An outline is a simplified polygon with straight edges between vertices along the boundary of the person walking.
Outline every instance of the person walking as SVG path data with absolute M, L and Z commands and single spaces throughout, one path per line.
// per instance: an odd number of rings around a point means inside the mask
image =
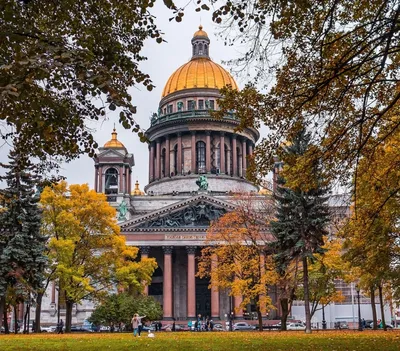
M 57 334 L 63 334 L 63 330 L 64 324 L 63 319 L 61 319 L 57 326 Z

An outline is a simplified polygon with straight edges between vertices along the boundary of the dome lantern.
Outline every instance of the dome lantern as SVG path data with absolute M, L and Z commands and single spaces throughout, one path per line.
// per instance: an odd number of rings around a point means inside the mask
M 199 29 L 199 30 L 195 32 L 191 41 L 192 43 L 192 60 L 200 58 L 205 58 L 210 59 L 209 54 L 209 49 L 210 41 L 206 32 L 202 30 L 204 29 L 203 28 L 200 24 Z

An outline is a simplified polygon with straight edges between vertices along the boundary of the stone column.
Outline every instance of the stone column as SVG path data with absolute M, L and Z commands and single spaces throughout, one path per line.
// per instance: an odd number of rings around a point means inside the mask
M 220 137 L 220 173 L 224 174 L 226 173 L 225 164 L 225 139 L 224 137 L 225 133 L 223 132 L 221 132 Z
M 173 315 L 173 301 L 172 278 L 172 256 L 173 246 L 163 246 L 164 256 L 164 263 L 163 286 L 163 319 L 172 319 Z
M 232 159 L 233 170 L 231 170 L 231 172 L 234 176 L 238 176 L 237 171 L 238 166 L 237 163 L 237 137 L 236 135 L 232 135 L 232 155 L 233 161 Z
M 156 144 L 156 157 L 155 174 L 155 178 L 157 179 L 161 179 L 161 146 L 160 139 L 157 139 Z
M 152 182 L 154 179 L 154 143 L 152 142 L 150 146 L 150 151 L 149 168 L 149 182 Z
M 206 133 L 206 172 L 209 173 L 211 169 L 211 133 L 212 132 L 208 131 Z
M 147 259 L 150 251 L 150 246 L 141 246 L 140 249 L 141 257 L 142 261 L 143 259 Z M 146 295 L 148 295 L 148 282 L 144 281 L 144 286 L 143 293 Z
M 101 184 L 103 184 L 102 179 L 103 175 L 102 172 L 103 174 L 102 170 L 103 172 L 103 167 L 99 167 L 98 180 L 99 178 L 99 185 L 98 192 L 100 193 L 104 193 L 103 188 L 102 190 L 103 185 Z
M 98 192 L 99 192 L 98 185 L 98 166 L 95 166 L 95 191 Z
M 247 162 L 247 144 L 246 139 L 243 139 L 242 144 L 242 175 L 245 179 L 246 176 Z
M 166 138 L 166 143 L 165 166 L 166 167 L 165 172 L 165 176 L 170 176 L 171 171 L 170 170 L 170 139 L 168 135 Z
M 177 167 L 177 171 L 178 175 L 181 175 L 182 173 L 182 133 L 178 133 L 178 137 L 177 140 L 178 145 L 177 152 L 178 152 L 177 159 L 177 163 L 178 163 Z
M 194 174 L 196 173 L 196 132 L 191 132 L 191 173 Z
M 186 248 L 187 252 L 188 260 L 187 292 L 187 315 L 188 319 L 195 318 L 196 316 L 196 300 L 195 277 L 195 258 L 196 246 L 187 246 Z
M 241 318 L 243 317 L 243 310 L 240 306 L 240 305 L 242 302 L 242 296 L 235 296 L 234 298 L 235 316 L 235 317 L 240 319 Z
M 121 193 L 125 193 L 125 187 L 124 168 L 125 167 L 121 166 L 119 168 L 119 187 L 118 192 Z
M 251 156 L 253 153 L 253 145 L 252 141 L 249 145 L 249 155 Z
M 220 317 L 220 309 L 219 296 L 219 292 L 218 288 L 212 285 L 211 290 L 211 318 L 214 319 L 219 319 Z M 216 267 L 218 263 L 217 261 L 217 257 L 214 253 L 212 256 L 211 267 L 211 271 L 212 271 L 217 268 Z

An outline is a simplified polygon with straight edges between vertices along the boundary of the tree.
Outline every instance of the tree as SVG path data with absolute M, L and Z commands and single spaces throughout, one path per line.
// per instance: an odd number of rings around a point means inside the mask
M 238 196 L 236 209 L 222 216 L 210 226 L 207 232 L 206 242 L 210 245 L 203 248 L 199 263 L 198 277 L 203 278 L 210 278 L 210 288 L 225 290 L 233 297 L 241 298 L 240 309 L 244 308 L 253 301 L 255 302 L 259 326 L 259 331 L 263 330 L 262 325 L 262 314 L 273 308 L 271 299 L 268 295 L 268 285 L 275 284 L 276 276 L 268 247 L 271 237 L 266 228 L 268 217 L 271 213 L 271 204 L 267 201 L 261 201 L 254 196 L 248 195 Z
M 346 274 L 350 269 L 349 264 L 342 258 L 343 245 L 341 239 L 333 238 L 329 239 L 324 237 L 324 246 L 321 248 L 324 250 L 324 254 L 315 254 L 315 262 L 309 265 L 309 279 L 310 301 L 311 305 L 310 312 L 311 319 L 316 311 L 333 302 L 341 302 L 345 299 L 341 292 L 336 289 L 335 280 L 346 278 Z M 304 296 L 304 291 L 302 287 L 300 287 L 297 292 L 297 297 L 301 300 Z
M 116 211 L 107 202 L 104 194 L 97 193 L 93 190 L 89 190 L 88 185 L 72 185 L 68 187 L 66 181 L 43 189 L 41 202 L 43 209 L 43 222 L 42 231 L 50 237 L 49 244 L 49 255 L 50 269 L 54 271 L 54 279 L 58 281 L 60 294 L 65 298 L 66 310 L 66 331 L 70 330 L 73 303 L 78 303 L 84 298 L 99 299 L 105 296 L 117 285 L 135 292 L 143 289 L 143 281 L 150 281 L 156 265 L 155 260 L 150 258 L 136 262 L 138 248 L 126 246 L 124 237 L 119 234 L 119 227 L 116 220 Z
M 354 197 L 354 209 L 349 222 L 344 228 L 342 234 L 345 240 L 346 254 L 345 256 L 352 266 L 358 268 L 360 272 L 362 287 L 371 291 L 371 299 L 378 288 L 382 311 L 383 309 L 383 295 L 382 288 L 386 285 L 390 285 L 395 297 L 400 289 L 397 278 L 399 269 L 400 250 L 398 245 L 399 235 L 398 221 L 400 214 L 400 198 L 395 189 L 399 187 L 398 164 L 397 159 L 400 155 L 399 140 L 400 132 L 397 131 L 378 147 L 374 151 L 371 155 L 362 158 L 359 163 L 359 169 L 353 181 L 358 184 Z
M 326 227 L 330 220 L 330 216 L 327 201 L 328 188 L 318 163 L 307 169 L 308 179 L 307 183 L 299 182 L 298 175 L 299 163 L 303 161 L 310 163 L 304 156 L 307 151 L 314 148 L 310 143 L 310 135 L 303 129 L 283 148 L 282 159 L 284 166 L 277 189 L 274 195 L 277 207 L 276 220 L 271 221 L 271 230 L 276 239 L 273 244 L 278 272 L 284 272 L 293 260 L 298 259 L 302 262 L 303 282 L 306 324 L 306 332 L 311 333 L 311 318 L 309 302 L 309 287 L 308 264 L 315 260 L 315 254 L 323 254 L 324 236 L 328 234 Z
M 39 177 L 35 173 L 35 167 L 26 156 L 21 155 L 20 150 L 11 150 L 9 155 L 10 163 L 0 165 L 7 170 L 6 174 L 0 177 L 0 180 L 6 181 L 7 188 L 0 190 L 0 234 L 0 298 L 3 312 L 7 310 L 6 299 L 13 302 L 14 310 L 17 304 L 27 300 L 41 288 L 43 280 L 43 272 L 47 261 L 44 254 L 45 244 L 47 238 L 40 233 L 41 217 L 41 211 L 38 205 L 39 197 L 35 188 L 39 183 Z
M 324 160 L 324 165 L 332 177 L 339 177 L 345 184 L 358 169 L 358 162 L 361 157 L 369 157 L 374 150 L 399 128 L 399 113 L 400 93 L 398 88 L 400 63 L 398 49 L 400 45 L 399 24 L 400 6 L 397 0 L 361 0 L 356 2 L 348 0 L 329 1 L 277 0 L 258 1 L 226 0 L 213 11 L 213 20 L 221 25 L 229 45 L 239 44 L 248 47 L 243 56 L 231 62 L 233 69 L 255 68 L 256 76 L 241 92 L 225 88 L 216 115 L 222 116 L 228 111 L 235 110 L 242 123 L 240 127 L 253 126 L 264 123 L 271 131 L 255 150 L 254 179 L 258 173 L 265 174 L 272 168 L 275 151 L 283 141 L 292 139 L 303 125 L 313 126 L 315 143 L 321 146 L 317 153 L 309 153 L 308 158 Z M 258 83 L 262 92 L 255 88 Z
M 147 320 L 156 320 L 162 318 L 162 309 L 159 303 L 149 296 L 133 296 L 127 293 L 122 293 L 120 294 L 113 294 L 104 299 L 104 300 L 100 305 L 96 307 L 89 319 L 89 321 L 95 325 L 103 325 L 110 326 L 113 331 L 116 326 L 121 330 L 121 326 L 124 325 L 130 327 L 132 317 L 136 312 L 140 315 L 145 315 Z
M 156 0 L 144 1 L 125 1 L 113 0 L 102 2 L 96 0 L 80 1 L 71 0 L 51 1 L 29 0 L 1 0 L 0 5 L 0 37 L 5 39 L 0 42 L 0 117 L 11 129 L 1 131 L 2 138 L 17 137 L 22 151 L 45 160 L 47 156 L 62 156 L 69 160 L 84 152 L 93 157 L 97 145 L 92 134 L 86 127 L 86 120 L 106 119 L 106 108 L 112 111 L 119 109 L 119 120 L 124 127 L 138 133 L 141 139 L 145 140 L 143 132 L 133 118 L 136 108 L 128 91 L 132 85 L 143 84 L 150 92 L 154 87 L 149 75 L 139 69 L 140 62 L 147 59 L 141 53 L 145 40 L 153 40 L 162 43 L 162 33 L 155 24 L 155 18 L 150 12 Z M 170 1 L 164 1 L 165 5 L 172 10 L 177 21 L 181 21 L 183 12 Z

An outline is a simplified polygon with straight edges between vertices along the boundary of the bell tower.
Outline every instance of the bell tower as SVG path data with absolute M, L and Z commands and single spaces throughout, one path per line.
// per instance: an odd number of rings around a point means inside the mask
M 126 147 L 118 140 L 115 126 L 112 133 L 112 138 L 101 147 L 95 160 L 95 190 L 99 193 L 104 193 L 107 197 L 107 201 L 114 207 L 118 209 L 123 208 L 126 213 L 119 211 L 118 216 L 119 221 L 129 220 L 130 216 L 130 210 L 131 206 L 130 201 L 132 170 L 134 163 L 134 158 L 133 154 L 128 153 Z

